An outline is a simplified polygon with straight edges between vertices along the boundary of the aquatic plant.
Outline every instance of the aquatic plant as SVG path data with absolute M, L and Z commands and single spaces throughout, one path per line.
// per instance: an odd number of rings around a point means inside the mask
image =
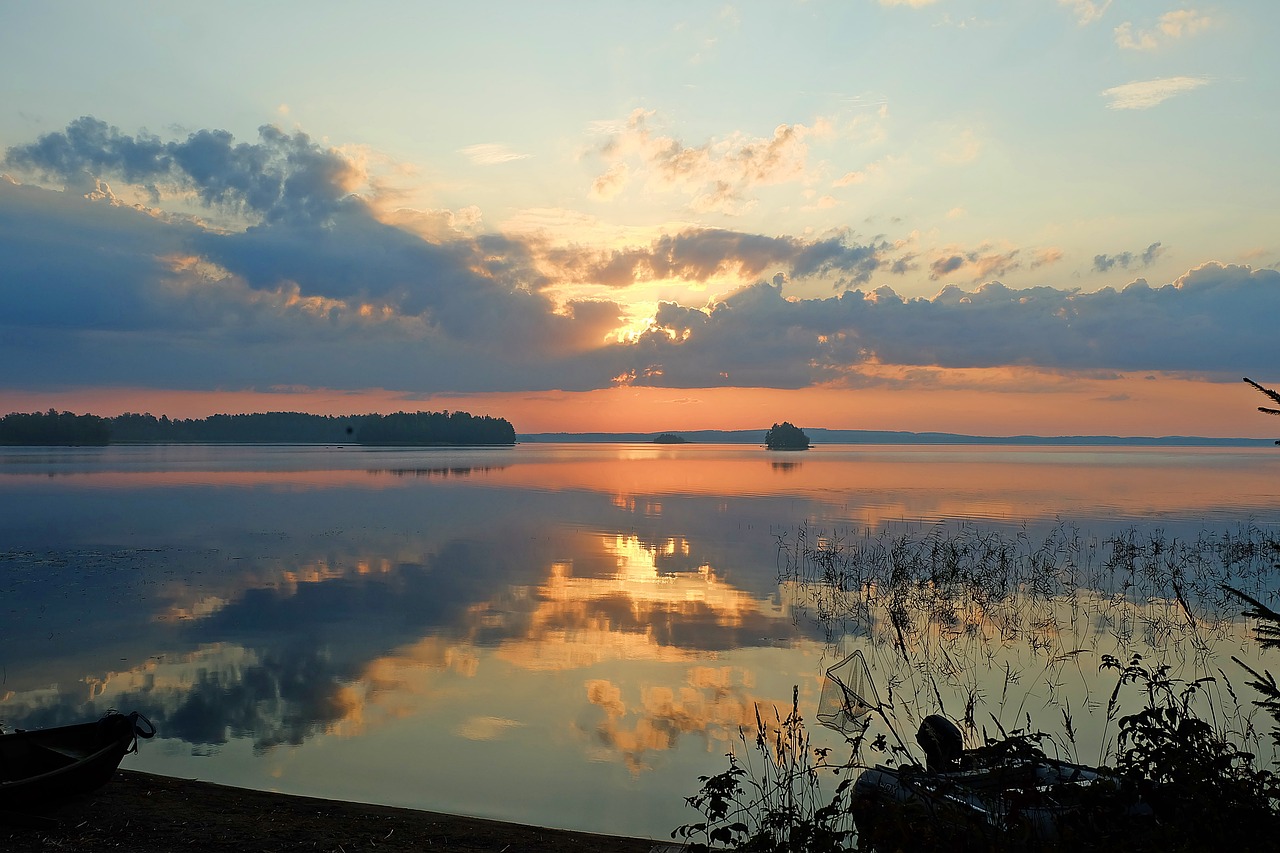
M 1219 710 L 1204 702 L 1210 677 L 1188 682 L 1170 677 L 1166 666 L 1149 667 L 1139 655 L 1124 663 L 1107 655 L 1100 670 L 1117 672 L 1107 717 L 1120 720 L 1114 766 L 1100 768 L 1100 779 L 1071 789 L 1076 796 L 1051 838 L 1034 834 L 1012 812 L 1007 823 L 984 822 L 964 813 L 940 813 L 929 807 L 885 808 L 855 797 L 852 785 L 857 773 L 869 767 L 864 748 L 922 767 L 908 751 L 882 734 L 867 742 L 867 728 L 848 737 L 849 759 L 833 763 L 830 750 L 812 747 L 793 691 L 793 710 L 784 718 L 775 710 L 775 725 L 768 725 L 757 709 L 754 749 L 764 760 L 758 769 L 728 753 L 729 768 L 717 775 L 700 777 L 701 792 L 685 800 L 704 817 L 671 833 L 684 840 L 690 853 L 719 850 L 791 853 L 844 850 L 979 851 L 1050 850 L 1091 851 L 1142 851 L 1259 850 L 1264 839 L 1280 838 L 1280 777 L 1232 741 L 1220 723 Z M 1029 725 L 1025 728 L 999 731 L 970 753 L 995 764 L 1004 759 L 1034 762 L 1051 761 L 1044 748 L 1052 739 Z M 1133 687 L 1144 697 L 1141 709 L 1120 717 L 1121 692 Z M 840 779 L 830 799 L 822 798 L 819 773 L 833 773 Z
M 1280 778 L 1271 769 L 1259 768 L 1255 755 L 1242 749 L 1222 727 L 1213 724 L 1217 708 L 1198 712 L 1196 702 L 1204 698 L 1204 687 L 1215 680 L 1209 677 L 1188 681 L 1171 678 L 1167 666 L 1150 667 L 1137 655 L 1126 664 L 1107 655 L 1101 667 L 1120 673 L 1109 710 L 1117 706 L 1118 693 L 1126 685 L 1136 685 L 1146 697 L 1141 710 L 1120 719 L 1115 770 L 1122 784 L 1112 796 L 1118 806 L 1140 801 L 1151 809 L 1151 820 L 1138 821 L 1114 819 L 1110 842 L 1124 832 L 1128 849 L 1228 849 L 1245 849 L 1280 832 Z
M 744 757 L 740 760 L 734 751 L 727 754 L 729 768 L 716 775 L 698 777 L 702 787 L 698 794 L 686 798 L 687 804 L 702 814 L 702 820 L 676 828 L 670 836 L 684 840 L 688 853 L 705 853 L 712 850 L 735 850 L 768 853 L 803 851 L 822 853 L 849 850 L 848 844 L 854 836 L 849 790 L 851 775 L 839 783 L 831 800 L 823 801 L 818 771 L 831 768 L 826 762 L 828 750 L 812 748 L 799 708 L 798 690 L 793 689 L 792 708 L 785 718 L 774 708 L 774 724 L 769 725 L 756 707 L 756 728 L 749 747 L 746 729 L 738 730 Z M 861 749 L 860 736 L 848 740 L 855 754 Z M 757 768 L 750 763 L 753 752 L 761 762 Z
M 1256 639 L 1263 649 L 1280 649 L 1280 612 L 1275 611 L 1251 596 L 1233 588 L 1227 587 L 1228 592 L 1252 606 L 1244 615 L 1258 621 L 1255 631 Z M 1273 741 L 1280 747 L 1280 686 L 1273 675 L 1265 669 L 1260 672 L 1250 667 L 1238 658 L 1232 658 L 1255 679 L 1248 684 L 1263 697 L 1253 703 L 1268 712 L 1277 723 L 1272 732 Z M 1280 563 L 1275 567 L 1280 570 Z
M 1280 776 L 1257 752 L 1262 741 L 1251 708 L 1268 712 L 1279 724 L 1271 736 L 1280 747 L 1280 686 L 1268 670 L 1240 663 L 1261 699 L 1243 701 L 1215 657 L 1224 638 L 1238 637 L 1242 602 L 1249 604 L 1261 648 L 1280 648 L 1280 614 L 1263 602 L 1275 597 L 1280 537 L 1256 524 L 1177 540 L 1158 530 L 1125 530 L 1099 539 L 1059 523 L 1039 541 L 1029 534 L 940 526 L 836 537 L 802 527 L 795 537 L 779 537 L 779 575 L 796 617 L 820 627 L 833 648 L 853 640 L 879 662 L 887 696 L 879 714 L 888 731 L 871 736 L 871 728 L 845 730 L 847 758 L 809 744 L 795 695 L 787 717 L 757 714 L 756 750 L 772 758 L 755 772 L 731 753 L 725 773 L 701 778 L 702 792 L 687 800 L 704 818 L 677 831 L 694 849 L 797 851 L 840 849 L 1011 850 L 1029 842 L 1006 827 L 920 819 L 929 816 L 898 809 L 869 814 L 852 794 L 851 779 L 869 767 L 867 751 L 918 764 L 893 728 L 963 698 L 951 711 L 978 750 L 1038 760 L 1076 760 L 1096 740 L 1097 762 L 1106 782 L 1082 788 L 1078 820 L 1066 823 L 1058 842 L 1036 841 L 1034 849 L 1200 850 L 1222 844 L 1248 850 L 1260 838 L 1280 838 Z M 1033 726 L 1029 700 L 1035 690 L 1038 707 L 1061 715 L 1061 733 L 1049 734 Z M 1134 645 L 1165 649 L 1179 667 L 1106 651 Z M 1085 708 L 1075 707 L 1060 683 L 1069 668 L 1086 684 Z M 1102 728 L 1080 742 L 1079 711 L 1102 713 Z M 974 674 L 980 668 L 996 669 L 1003 682 L 995 692 Z M 1113 689 L 1095 699 L 1097 677 L 1110 672 L 1117 676 Z M 824 773 L 838 774 L 834 794 L 819 796 Z M 1089 654 L 1101 661 L 1096 668 L 1083 665 Z

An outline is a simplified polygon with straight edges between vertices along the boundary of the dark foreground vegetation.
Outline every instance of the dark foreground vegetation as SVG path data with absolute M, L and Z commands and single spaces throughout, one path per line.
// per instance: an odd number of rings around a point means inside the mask
M 514 445 L 515 429 L 504 419 L 459 412 L 427 412 L 338 416 L 326 416 L 292 412 L 229 415 L 221 414 L 202 419 L 173 419 L 146 414 L 129 413 L 109 418 L 88 414 L 80 415 L 52 410 L 42 413 L 12 413 L 0 419 L 0 445 L 102 446 L 112 443 L 303 443 L 422 446 L 441 445 Z
M 1058 524 L 1039 545 L 1029 537 L 967 527 L 835 538 L 807 530 L 780 539 L 783 588 L 793 589 L 795 613 L 825 627 L 832 642 L 851 637 L 859 648 L 876 649 L 920 679 L 915 694 L 881 666 L 888 700 L 867 689 L 863 722 L 842 730 L 848 752 L 813 748 L 796 697 L 789 712 L 757 713 L 756 732 L 741 732 L 741 746 L 718 775 L 700 777 L 701 791 L 687 800 L 701 818 L 672 833 L 696 851 L 1040 851 L 1265 851 L 1280 849 L 1280 774 L 1257 753 L 1280 745 L 1280 688 L 1271 672 L 1236 659 L 1213 664 L 1208 641 L 1245 617 L 1263 651 L 1280 649 L 1280 614 L 1262 601 L 1280 595 L 1280 535 L 1253 525 L 1183 541 L 1131 530 L 1098 540 Z M 904 803 L 856 785 L 867 769 L 885 765 L 910 778 L 929 781 L 931 770 L 895 727 L 933 712 L 954 718 L 974 759 L 1044 767 L 1094 754 L 1098 779 L 1053 790 L 1004 788 L 997 793 L 1014 807 L 998 817 L 983 818 L 942 798 Z M 1038 650 L 1039 678 L 1056 682 L 1064 669 L 1075 669 L 1099 687 L 1106 744 L 1079 743 L 1073 716 L 1081 711 L 1062 698 L 1041 709 L 1061 732 L 1046 733 L 1021 704 L 1010 713 L 1002 696 L 986 695 L 967 674 L 1013 642 Z M 1090 676 L 1076 620 L 1105 627 L 1106 641 L 1146 643 L 1211 662 L 1195 677 L 1181 678 L 1162 662 L 1098 653 Z M 1047 806 L 1051 797 L 1056 829 L 1048 835 L 1024 816 Z M 1006 688 L 1015 688 L 1030 671 L 1006 673 Z M 959 684 L 960 706 L 944 707 Z

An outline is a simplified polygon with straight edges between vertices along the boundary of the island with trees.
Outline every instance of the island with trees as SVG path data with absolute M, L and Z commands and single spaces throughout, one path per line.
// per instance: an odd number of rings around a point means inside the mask
M 687 443 L 687 439 L 679 435 L 671 433 L 661 433 L 653 438 L 653 443 L 658 444 L 683 444 Z
M 232 415 L 220 414 L 201 419 L 173 419 L 146 414 L 128 413 L 111 418 L 52 410 L 42 413 L 12 413 L 0 418 L 0 445 L 51 446 L 100 446 L 124 443 L 258 443 L 351 444 L 374 446 L 508 446 L 516 444 L 515 428 L 505 419 L 460 412 L 427 412 L 331 416 L 292 412 L 276 412 Z
M 0 418 L 0 445 L 38 446 L 43 445 L 74 446 L 105 446 L 110 442 L 111 434 L 110 419 L 87 414 L 81 415 L 51 409 L 43 413 L 12 413 Z
M 807 435 L 800 429 L 788 422 L 775 423 L 765 435 L 765 446 L 771 450 L 806 450 L 810 448 L 811 443 Z

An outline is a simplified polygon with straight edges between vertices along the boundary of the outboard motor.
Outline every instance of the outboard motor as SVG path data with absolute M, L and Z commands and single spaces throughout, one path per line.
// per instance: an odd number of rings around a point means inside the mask
M 963 736 L 957 726 L 944 716 L 933 714 L 925 717 L 917 733 L 917 742 L 924 751 L 926 758 L 926 768 L 931 772 L 942 772 L 959 769 L 963 750 Z

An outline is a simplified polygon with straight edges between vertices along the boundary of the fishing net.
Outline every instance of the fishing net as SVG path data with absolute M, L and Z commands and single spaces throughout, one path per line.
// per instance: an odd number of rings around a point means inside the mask
M 822 725 L 847 735 L 858 734 L 864 730 L 869 722 L 866 716 L 880 707 L 880 702 L 870 675 L 868 667 L 860 650 L 856 650 L 838 663 L 827 669 L 816 716 Z

